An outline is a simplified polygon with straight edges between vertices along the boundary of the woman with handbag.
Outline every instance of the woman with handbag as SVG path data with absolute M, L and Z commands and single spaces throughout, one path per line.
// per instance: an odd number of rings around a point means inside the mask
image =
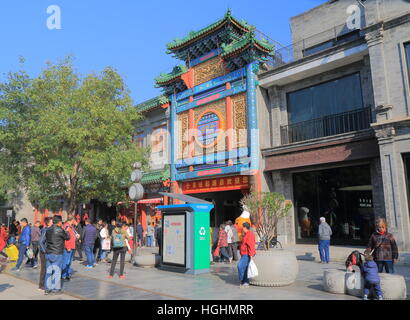
M 106 258 L 111 249 L 111 237 L 110 237 L 107 223 L 104 222 L 102 226 L 102 228 L 100 232 L 101 242 L 102 253 L 101 254 L 101 261 L 103 262 L 107 262 Z
M 383 269 L 385 269 L 386 273 L 394 273 L 394 265 L 398 260 L 399 253 L 397 245 L 395 239 L 393 235 L 387 231 L 387 224 L 384 218 L 380 218 L 376 220 L 376 231 L 372 235 L 370 239 L 366 250 L 369 252 L 373 251 L 372 255 L 374 260 L 377 264 L 379 273 L 383 272 Z
M 252 257 L 256 254 L 255 246 L 256 246 L 255 236 L 250 229 L 251 228 L 250 223 L 246 222 L 241 226 L 244 226 L 242 230 L 244 234 L 241 241 L 240 250 L 241 258 L 238 264 L 238 269 L 240 284 L 240 288 L 245 288 L 249 287 L 248 268 L 250 262 Z

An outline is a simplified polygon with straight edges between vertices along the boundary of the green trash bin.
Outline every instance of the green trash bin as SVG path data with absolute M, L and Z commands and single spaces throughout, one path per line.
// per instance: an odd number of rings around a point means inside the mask
M 162 236 L 161 269 L 186 273 L 191 274 L 198 274 L 209 273 L 210 263 L 210 212 L 214 206 L 207 203 L 190 203 L 188 204 L 168 205 L 158 206 L 158 210 L 162 211 Z

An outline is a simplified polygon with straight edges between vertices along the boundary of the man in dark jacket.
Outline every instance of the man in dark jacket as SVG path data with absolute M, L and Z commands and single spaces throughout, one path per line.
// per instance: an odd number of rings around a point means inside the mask
M 19 250 L 19 254 L 17 263 L 15 268 L 11 269 L 13 270 L 20 271 L 20 268 L 27 250 L 30 246 L 31 242 L 31 229 L 26 218 L 22 218 L 24 219 L 21 219 L 22 230 L 21 234 L 19 238 L 19 245 L 20 243 Z
M 82 251 L 83 250 L 82 246 L 83 228 L 80 222 L 79 223 L 77 219 L 75 225 L 74 223 L 74 228 L 79 237 L 80 238 L 76 239 L 76 247 L 73 254 L 73 259 L 74 261 L 76 251 L 78 254 L 80 262 L 81 261 L 83 260 L 83 256 Z
M 141 222 L 138 222 L 138 224 L 136 228 L 136 231 L 138 239 L 138 246 L 141 246 L 141 248 L 144 244 L 143 238 L 144 230 L 142 224 L 141 226 Z
M 156 243 L 159 248 L 159 255 L 161 255 L 162 249 L 162 229 L 161 222 L 159 222 L 156 227 L 155 230 L 155 235 Z
M 108 228 L 110 237 L 112 236 L 112 232 L 116 227 L 116 221 L 117 220 L 113 219 L 111 220 L 111 224 L 108 225 Z
M 16 238 L 18 233 L 18 230 L 16 225 L 17 221 L 15 220 L 13 220 L 9 227 L 9 239 Z
M 38 261 L 37 256 L 38 258 L 39 248 L 39 242 L 41 234 L 40 225 L 41 225 L 40 221 L 36 221 L 33 227 L 31 227 L 31 241 L 33 252 L 33 257 L 31 260 L 31 264 L 33 268 L 37 268 Z
M 87 257 L 87 263 L 86 268 L 93 268 L 95 265 L 95 261 L 93 252 L 95 241 L 97 237 L 97 231 L 96 227 L 92 225 L 88 219 L 85 222 L 85 227 L 83 232 L 83 236 L 82 240 L 83 248 Z
M 44 220 L 45 227 L 41 228 L 41 233 L 39 243 L 40 255 L 39 253 L 40 259 L 40 273 L 39 286 L 39 290 L 45 291 L 45 285 L 46 263 L 46 249 L 47 245 L 46 238 L 46 233 L 48 229 L 52 226 L 53 222 L 52 218 L 47 216 Z
M 57 294 L 61 294 L 61 275 L 62 271 L 63 257 L 65 245 L 65 241 L 70 240 L 70 234 L 62 229 L 62 220 L 61 216 L 53 216 L 53 225 L 47 230 L 45 235 L 46 239 L 46 260 L 45 293 L 46 295 L 52 293 Z

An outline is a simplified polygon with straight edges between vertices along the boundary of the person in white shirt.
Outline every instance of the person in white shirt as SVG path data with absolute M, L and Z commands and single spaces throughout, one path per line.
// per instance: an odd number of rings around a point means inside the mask
M 232 224 L 232 222 L 231 221 L 227 221 L 226 224 L 225 229 L 224 229 L 227 234 L 228 250 L 229 257 L 229 261 L 230 263 L 232 262 L 234 253 L 233 252 L 234 248 L 233 250 L 233 232 L 229 222 Z
M 100 231 L 101 243 L 102 252 L 101 255 L 101 261 L 106 262 L 107 262 L 106 258 L 111 249 L 111 239 L 109 234 L 108 225 L 105 223 L 103 223 L 102 228 Z

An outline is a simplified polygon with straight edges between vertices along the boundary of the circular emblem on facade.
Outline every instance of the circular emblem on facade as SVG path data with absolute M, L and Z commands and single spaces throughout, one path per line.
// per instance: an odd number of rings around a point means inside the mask
M 221 116 L 217 112 L 213 111 L 205 111 L 200 117 L 197 123 L 196 128 L 196 133 L 195 137 L 197 142 L 200 146 L 205 148 L 213 146 L 217 141 L 223 130 L 223 120 Z

